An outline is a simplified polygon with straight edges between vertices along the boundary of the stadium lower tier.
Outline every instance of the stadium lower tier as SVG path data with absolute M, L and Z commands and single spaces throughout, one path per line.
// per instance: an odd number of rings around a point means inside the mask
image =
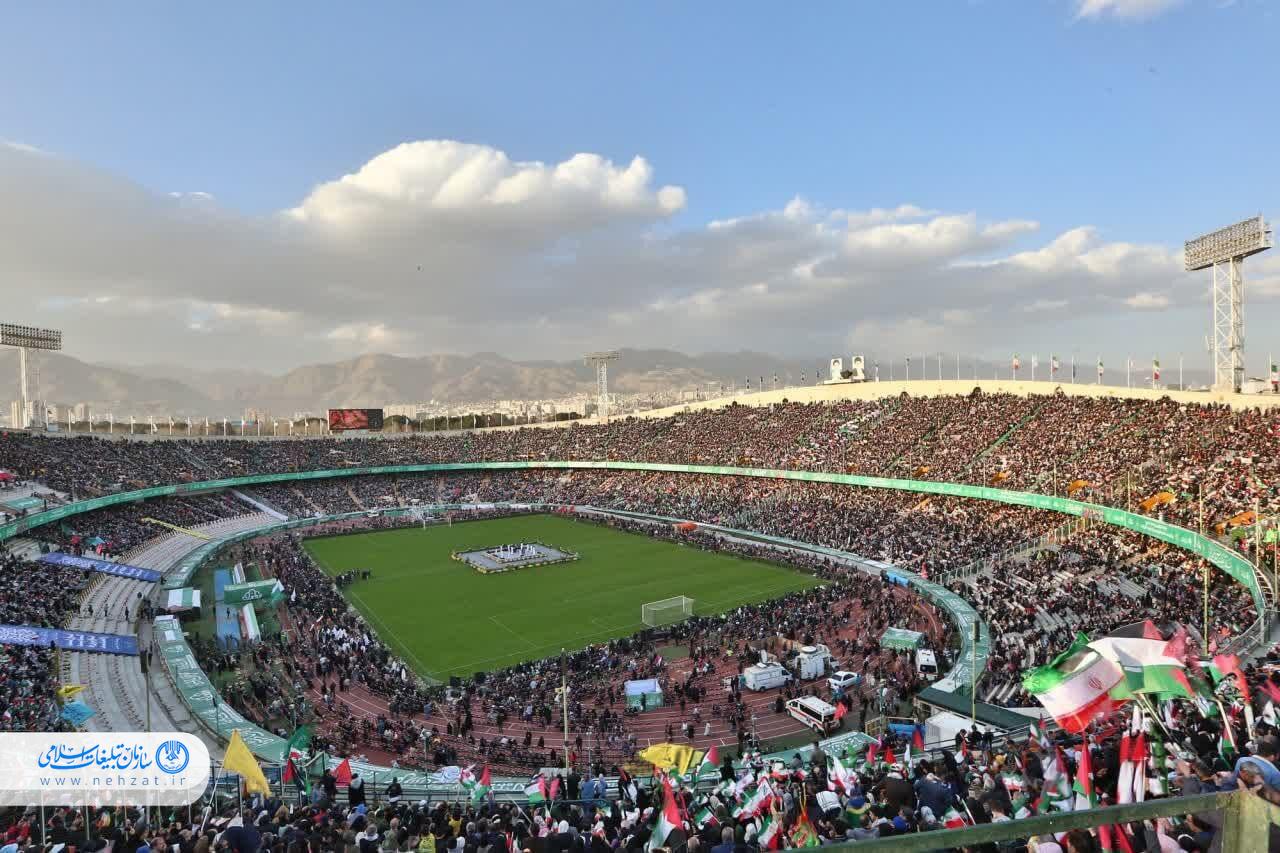
M 1040 537 L 1063 524 L 1058 514 L 954 498 L 929 499 L 844 486 L 646 472 L 536 471 L 406 477 L 370 476 L 258 488 L 249 496 L 283 511 L 336 512 L 397 504 L 510 501 L 599 506 L 716 523 L 848 550 L 939 577 L 956 576 L 950 585 L 974 603 L 992 626 L 993 646 L 985 697 L 1014 707 L 1033 704 L 1017 687 L 1022 669 L 1043 662 L 1066 645 L 1076 630 L 1096 633 L 1145 618 L 1199 625 L 1199 566 L 1189 555 L 1126 531 L 1099 525 L 1075 531 L 1061 544 L 1046 545 Z M 238 554 L 299 593 L 278 615 L 278 621 L 306 642 L 282 655 L 271 640 L 254 650 L 200 649 L 202 661 L 226 687 L 228 701 L 266 728 L 281 732 L 297 720 L 297 709 L 309 707 L 337 751 L 351 750 L 414 764 L 489 756 L 498 766 L 539 767 L 564 746 L 558 719 L 546 719 L 546 683 L 537 702 L 527 685 L 559 672 L 554 659 L 487 676 L 485 685 L 471 684 L 471 709 L 435 694 L 409 691 L 414 668 L 397 659 L 357 614 L 347 612 L 347 598 L 298 551 L 294 539 L 253 545 Z M 663 667 L 668 684 L 688 687 L 683 714 L 670 704 L 637 720 L 623 714 L 618 676 L 585 677 L 596 662 L 585 652 L 574 657 L 588 699 L 571 711 L 570 751 L 616 762 L 651 739 L 682 738 L 682 724 L 692 723 L 694 740 L 733 744 L 755 716 L 756 734 L 766 738 L 798 733 L 800 727 L 774 711 L 775 694 L 745 695 L 740 712 L 724 691 L 723 678 L 735 674 L 747 644 L 781 633 L 826 638 L 843 666 L 871 674 L 906 696 L 916 687 L 913 667 L 869 647 L 878 625 L 924 628 L 943 653 L 955 643 L 951 627 L 907 591 L 878 584 L 827 598 L 802 598 L 804 618 L 791 627 L 777 608 L 730 636 L 696 633 L 693 622 L 674 631 L 693 654 Z M 68 519 L 56 532 L 57 541 L 91 543 L 102 520 L 132 538 L 153 530 L 139 519 L 163 514 L 165 501 L 150 501 L 113 516 L 110 511 Z M 1237 636 L 1250 622 L 1250 601 L 1238 585 L 1215 573 L 1211 589 L 1214 641 Z M 650 647 L 602 648 L 595 652 L 633 675 L 656 673 Z M 239 512 L 244 506 L 226 495 L 201 498 L 212 511 Z M 958 571 L 975 562 L 1003 558 L 969 577 Z M 671 529 L 669 534 L 697 547 L 699 534 Z M 477 618 L 478 631 L 501 631 L 485 618 Z M 830 697 L 820 682 L 815 692 Z

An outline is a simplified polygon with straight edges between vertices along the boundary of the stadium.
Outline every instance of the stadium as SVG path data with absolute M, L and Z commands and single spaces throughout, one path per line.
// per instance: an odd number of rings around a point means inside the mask
M 927 828 L 963 827 L 975 810 L 1042 821 L 1073 815 L 1066 758 L 1084 742 L 1131 787 L 1105 793 L 1118 807 L 1169 794 L 1174 763 L 1201 761 L 1185 744 L 1231 742 L 1245 755 L 1273 725 L 1272 632 L 1280 407 L 1270 399 L 1055 384 L 924 381 L 816 386 L 595 423 L 386 438 L 359 429 L 318 438 L 151 440 L 7 432 L 0 441 L 8 507 L 41 501 L 4 524 L 6 719 L 11 730 L 190 731 L 205 741 L 216 764 L 233 735 L 249 748 L 277 798 L 354 797 L 353 775 L 371 806 L 394 800 L 526 811 L 560 801 L 580 817 L 658 808 L 674 777 L 687 793 L 691 836 L 755 821 L 794 784 L 836 797 L 817 817 L 820 833 L 871 826 L 907 806 Z M 1034 692 L 1048 671 L 1070 684 L 1081 643 L 1116 675 L 1090 686 Z M 234 808 L 238 776 L 214 769 L 206 806 Z M 1142 672 L 1168 665 L 1189 685 L 1147 692 Z M 1171 752 L 1128 768 L 1138 736 Z M 466 553 L 518 564 L 489 572 L 460 558 Z
M 8 4 L 0 44 L 0 504 L 0 853 L 752 853 L 822 847 L 857 853 L 1280 853 L 1280 254 L 1272 250 L 1280 176 L 1257 145 L 1280 136 L 1280 115 L 1256 94 L 1276 72 L 1277 2 L 1206 0 L 824 3 L 394 3 Z

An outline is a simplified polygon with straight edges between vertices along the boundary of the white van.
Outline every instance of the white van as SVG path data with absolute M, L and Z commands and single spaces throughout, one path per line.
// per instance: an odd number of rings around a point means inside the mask
M 805 696 L 789 700 L 786 704 L 786 709 L 791 716 L 821 735 L 826 735 L 837 726 L 836 713 L 836 708 L 830 704 L 815 697 Z
M 921 648 L 916 651 L 916 661 L 917 671 L 928 680 L 932 681 L 938 677 L 938 668 L 935 654 L 931 649 Z

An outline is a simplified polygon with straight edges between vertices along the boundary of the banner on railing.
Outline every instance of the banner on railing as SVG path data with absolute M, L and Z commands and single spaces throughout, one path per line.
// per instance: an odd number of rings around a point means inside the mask
M 44 563 L 95 572 L 149 582 L 158 582 L 162 576 L 160 572 L 144 568 L 60 552 L 53 552 L 39 556 L 39 561 Z
M 137 639 L 133 636 L 16 625 L 0 625 L 0 644 L 8 645 L 48 647 L 52 644 L 60 649 L 126 655 L 138 655 Z

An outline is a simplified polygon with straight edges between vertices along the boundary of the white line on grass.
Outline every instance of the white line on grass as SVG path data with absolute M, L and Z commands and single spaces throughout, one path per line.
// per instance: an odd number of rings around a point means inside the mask
M 537 648 L 521 635 L 502 622 L 495 616 L 489 616 L 490 620 L 499 627 L 505 630 L 522 643 L 529 651 Z

